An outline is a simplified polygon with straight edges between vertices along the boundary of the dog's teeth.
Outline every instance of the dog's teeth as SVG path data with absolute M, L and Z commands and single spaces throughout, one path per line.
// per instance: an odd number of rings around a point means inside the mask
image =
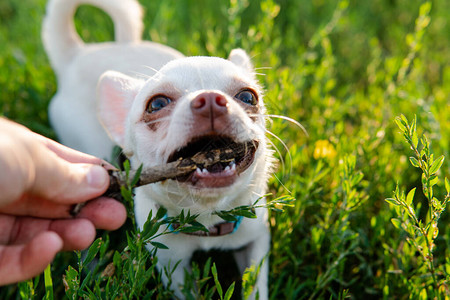
M 208 174 L 209 173 L 207 169 L 205 167 L 202 171 L 203 174 Z
M 234 171 L 236 170 L 236 165 L 233 161 L 231 165 L 231 170 Z
M 202 174 L 202 170 L 201 169 L 197 167 L 196 172 L 197 174 L 201 175 Z
M 226 172 L 231 170 L 230 166 L 226 166 L 228 167 L 225 167 L 224 171 Z

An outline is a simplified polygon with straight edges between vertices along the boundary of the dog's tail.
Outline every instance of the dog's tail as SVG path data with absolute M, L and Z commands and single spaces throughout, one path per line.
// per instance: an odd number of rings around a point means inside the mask
M 51 64 L 58 74 L 68 64 L 83 46 L 83 42 L 77 33 L 73 21 L 73 17 L 78 6 L 85 4 L 92 5 L 100 8 L 110 15 L 114 23 L 115 37 L 116 42 L 123 43 L 140 41 L 143 29 L 142 16 L 142 8 L 136 0 L 50 0 L 47 5 L 47 12 L 43 22 L 42 35 L 43 42 Z

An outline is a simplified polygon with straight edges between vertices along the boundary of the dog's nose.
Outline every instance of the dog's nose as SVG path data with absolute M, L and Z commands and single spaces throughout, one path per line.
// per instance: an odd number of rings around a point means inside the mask
M 191 109 L 195 116 L 197 115 L 208 118 L 214 118 L 218 117 L 227 113 L 228 109 L 228 102 L 224 95 L 216 92 L 205 92 L 198 95 L 192 100 L 191 105 Z

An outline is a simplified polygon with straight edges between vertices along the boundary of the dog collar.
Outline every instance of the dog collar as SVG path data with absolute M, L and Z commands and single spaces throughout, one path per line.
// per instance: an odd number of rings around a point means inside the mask
M 227 222 L 222 222 L 208 228 L 208 232 L 203 231 L 187 232 L 181 232 L 181 233 L 194 236 L 213 237 L 222 236 L 230 234 L 236 232 L 240 225 L 242 221 L 243 217 L 241 216 L 236 216 L 237 221 Z M 180 232 L 175 232 L 176 229 L 180 227 L 180 223 L 173 223 L 168 226 L 169 230 L 176 234 L 180 233 Z M 166 216 L 163 218 L 167 218 L 167 214 Z

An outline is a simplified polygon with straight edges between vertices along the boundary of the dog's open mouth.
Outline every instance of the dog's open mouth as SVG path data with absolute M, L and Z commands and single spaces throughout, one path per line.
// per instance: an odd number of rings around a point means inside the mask
M 209 135 L 196 138 L 190 141 L 187 145 L 176 151 L 169 156 L 168 163 L 184 158 L 190 158 L 203 152 L 207 158 L 209 152 L 216 151 L 227 151 L 228 155 L 219 161 L 213 164 L 208 164 L 196 163 L 197 169 L 188 175 L 177 177 L 176 180 L 183 182 L 187 182 L 198 187 L 223 187 L 231 185 L 235 180 L 239 174 L 246 170 L 253 163 L 256 151 L 258 147 L 258 141 L 253 140 L 242 143 L 238 143 L 229 137 L 216 135 Z M 229 153 L 234 153 L 230 157 Z

